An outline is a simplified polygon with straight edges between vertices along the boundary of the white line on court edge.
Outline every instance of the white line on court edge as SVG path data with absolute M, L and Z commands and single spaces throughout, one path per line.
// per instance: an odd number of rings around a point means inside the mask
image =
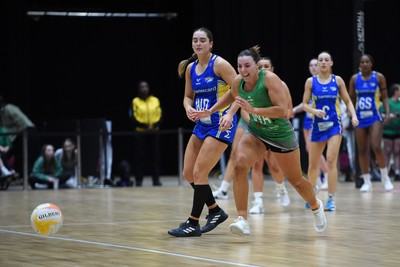
M 14 234 L 29 236 L 41 238 L 54 239 L 58 240 L 74 242 L 81 243 L 96 245 L 108 247 L 122 248 L 124 249 L 141 251 L 160 254 L 179 257 L 204 261 L 217 263 L 236 266 L 257 267 L 257 265 L 251 265 L 233 262 L 223 261 L 200 257 L 181 254 L 161 251 L 136 247 L 128 246 L 121 245 L 111 244 L 100 242 L 89 241 L 76 239 L 67 238 L 54 236 L 46 236 L 33 233 L 29 233 L 0 229 L 0 232 Z

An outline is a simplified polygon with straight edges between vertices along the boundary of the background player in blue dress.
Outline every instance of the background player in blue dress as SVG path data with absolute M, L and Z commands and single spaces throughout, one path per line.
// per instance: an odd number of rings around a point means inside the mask
M 305 143 L 306 151 L 309 152 L 309 147 L 310 139 L 312 124 L 312 114 L 306 112 L 303 117 L 303 123 L 302 125 L 303 135 Z M 328 188 L 328 169 L 325 157 L 323 154 L 321 155 L 320 168 L 324 178 L 320 180 L 322 183 L 318 189 L 325 190 Z M 309 62 L 309 71 L 312 76 L 313 76 L 317 75 L 319 71 L 318 66 L 318 62 L 317 58 L 312 58 Z M 293 114 L 296 114 L 305 110 L 303 108 L 303 103 L 300 103 L 300 104 L 293 108 Z M 317 182 L 317 187 L 319 182 L 319 180 L 318 179 Z M 311 100 L 310 103 L 311 105 Z
M 309 148 L 309 160 L 308 177 L 314 187 L 319 173 L 320 159 L 325 147 L 327 147 L 328 181 L 328 199 L 325 205 L 325 210 L 332 211 L 337 209 L 333 198 L 335 194 L 338 175 L 338 169 L 337 165 L 339 150 L 342 138 L 342 128 L 340 104 L 340 97 L 344 102 L 351 115 L 353 126 L 358 126 L 358 120 L 354 107 L 348 94 L 346 86 L 342 78 L 339 76 L 332 74 L 332 68 L 333 62 L 331 56 L 328 52 L 321 52 L 318 56 L 318 61 L 319 73 L 315 76 L 310 77 L 306 80 L 303 98 L 303 109 L 313 115 L 313 120 L 311 134 L 311 142 Z M 308 105 L 311 99 L 312 105 Z
M 228 145 L 232 143 L 236 129 L 236 114 L 228 130 L 221 131 L 219 123 L 220 118 L 225 115 L 230 106 L 225 107 L 207 117 L 197 120 L 192 114 L 197 110 L 206 110 L 212 106 L 228 91 L 236 75 L 235 69 L 224 59 L 212 53 L 213 37 L 212 32 L 205 28 L 200 28 L 194 31 L 192 38 L 192 46 L 194 53 L 189 59 L 181 61 L 178 68 L 178 73 L 181 77 L 185 74 L 185 90 L 183 104 L 188 118 L 196 123 L 186 148 L 184 159 L 183 176 L 194 188 L 194 193 L 191 213 L 188 219 L 177 228 L 168 231 L 169 234 L 178 237 L 200 236 L 204 233 L 211 231 L 219 224 L 226 220 L 228 216 L 216 203 L 209 185 L 208 175 L 219 160 Z M 207 223 L 200 229 L 199 220 L 205 203 L 209 210 Z
M 359 67 L 360 71 L 352 76 L 349 83 L 349 94 L 356 108 L 356 112 L 359 119 L 360 123 L 355 130 L 357 145 L 359 162 L 362 176 L 364 183 L 360 189 L 361 192 L 368 192 L 372 190 L 371 177 L 369 172 L 370 152 L 371 146 L 380 169 L 381 180 L 385 190 L 389 191 L 393 189 L 393 185 L 388 175 L 387 162 L 384 151 L 381 145 L 383 134 L 383 123 L 388 124 L 389 118 L 383 118 L 380 108 L 382 102 L 387 113 L 390 113 L 388 98 L 386 79 L 383 74 L 372 70 L 374 62 L 372 56 L 365 54 L 360 58 Z

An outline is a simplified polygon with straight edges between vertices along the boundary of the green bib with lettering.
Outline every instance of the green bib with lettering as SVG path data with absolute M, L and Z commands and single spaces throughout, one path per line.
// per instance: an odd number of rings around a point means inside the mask
M 298 148 L 298 142 L 292 125 L 289 119 L 283 118 L 269 118 L 265 116 L 250 114 L 250 120 L 248 126 L 248 131 L 263 141 L 274 146 L 281 148 L 294 149 Z M 268 88 L 266 88 L 264 82 L 265 70 L 260 70 L 259 77 L 256 85 L 251 92 L 246 92 L 244 89 L 244 82 L 243 78 L 240 82 L 238 91 L 240 96 L 247 101 L 254 107 L 258 108 L 269 107 L 273 106 L 268 94 Z

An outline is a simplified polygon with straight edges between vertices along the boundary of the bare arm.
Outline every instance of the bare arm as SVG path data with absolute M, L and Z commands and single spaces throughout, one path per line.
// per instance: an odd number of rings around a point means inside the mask
M 355 101 L 356 101 L 355 82 L 356 78 L 356 74 L 354 74 L 351 78 L 349 82 L 349 96 L 351 100 L 352 101 L 354 106 L 356 105 Z
M 326 112 L 320 109 L 313 108 L 310 104 L 309 105 L 312 95 L 312 77 L 311 77 L 306 80 L 304 92 L 303 97 L 303 103 L 302 101 L 304 111 L 308 113 L 312 114 L 320 118 L 324 117 L 326 114 Z
M 311 110 L 306 108 L 310 102 L 311 97 L 312 93 L 312 79 L 311 77 L 307 79 L 304 86 L 304 90 L 303 97 L 301 105 L 302 105 L 303 109 L 305 112 L 309 112 Z
M 193 113 L 195 110 L 193 107 L 193 103 L 195 94 L 194 93 L 192 89 L 192 83 L 190 74 L 190 70 L 194 63 L 190 63 L 186 69 L 185 76 L 185 88 L 183 102 L 183 106 L 186 112 L 187 117 L 194 122 L 195 118 L 193 117 Z
M 229 129 L 232 123 L 234 115 L 235 115 L 239 108 L 238 103 L 237 105 L 234 101 L 226 114 L 225 115 L 221 117 L 219 122 L 221 131 L 225 131 Z
M 236 113 L 238 111 L 239 107 L 234 101 L 231 105 L 230 109 L 228 110 L 227 114 L 233 117 Z
M 271 118 L 287 118 L 288 114 L 288 107 L 292 107 L 290 102 L 291 100 L 290 93 L 288 93 L 288 89 L 285 89 L 281 79 L 275 74 L 267 70 L 264 77 L 264 83 L 268 91 L 269 98 L 270 98 L 273 105 L 274 106 L 261 108 L 256 108 L 250 105 L 247 101 L 240 97 L 236 97 L 236 103 L 238 103 L 240 107 L 250 114 L 254 114 Z
M 336 80 L 339 87 L 339 90 L 340 96 L 346 105 L 347 109 L 349 112 L 351 116 L 352 124 L 353 126 L 357 126 L 359 123 L 355 110 L 354 106 L 350 98 L 345 84 L 343 80 L 340 76 L 336 76 Z
M 249 123 L 250 119 L 250 115 L 245 111 L 242 109 L 241 108 L 240 114 L 242 119 L 244 119 L 246 123 Z
M 293 106 L 292 98 L 290 92 L 290 91 L 286 83 L 282 81 L 283 86 L 285 90 L 284 91 L 287 96 L 288 100 L 289 98 L 288 113 L 287 117 L 290 118 L 294 117 Z
M 268 89 L 268 94 L 274 107 L 265 108 L 261 108 L 266 111 L 265 116 L 272 118 L 286 118 L 288 114 L 288 107 L 292 107 L 291 98 L 290 94 L 287 88 L 285 88 L 283 84 L 281 79 L 275 74 L 271 72 L 267 71 L 264 80 L 265 85 Z M 260 115 L 263 115 L 263 112 L 261 110 Z M 282 96 L 282 92 L 286 92 Z
M 382 102 L 386 113 L 389 114 L 390 114 L 390 109 L 388 99 L 387 84 L 386 79 L 384 75 L 380 73 L 379 72 L 377 76 L 378 80 L 380 89 L 381 97 Z M 390 119 L 389 116 L 388 116 L 384 118 L 384 124 L 388 124 Z
M 305 110 L 303 108 L 303 104 L 302 102 L 300 103 L 293 108 L 293 114 L 296 114 L 301 112 Z

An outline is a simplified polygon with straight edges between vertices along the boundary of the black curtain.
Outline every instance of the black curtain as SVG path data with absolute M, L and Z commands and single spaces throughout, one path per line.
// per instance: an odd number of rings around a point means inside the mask
M 152 92 L 160 98 L 165 114 L 163 129 L 174 129 L 178 127 L 191 128 L 192 124 L 186 118 L 182 105 L 184 81 L 178 79 L 176 70 L 179 62 L 192 54 L 191 37 L 194 29 L 201 26 L 209 27 L 214 33 L 214 52 L 227 59 L 235 66 L 237 54 L 244 49 L 257 44 L 261 46 L 263 55 L 271 57 L 275 66 L 275 72 L 289 85 L 295 106 L 301 101 L 305 81 L 308 76 L 308 60 L 324 50 L 332 54 L 334 62 L 333 71 L 347 82 L 353 73 L 353 30 L 354 2 L 347 0 L 303 0 L 299 1 L 285 0 L 221 0 L 185 1 L 171 0 L 123 1 L 87 1 L 83 2 L 31 0 L 5 0 L 0 11 L 1 33 L 4 38 L 0 45 L 0 74 L 1 92 L 8 100 L 20 106 L 37 125 L 46 120 L 103 118 L 113 121 L 113 131 L 133 130 L 126 111 L 136 92 L 136 82 L 143 79 L 149 81 Z M 396 67 L 399 57 L 397 50 L 399 46 L 399 17 L 392 1 L 387 0 L 363 1 L 365 12 L 365 38 L 366 52 L 374 56 L 376 69 L 385 74 L 389 84 L 399 81 Z M 179 17 L 170 19 L 152 18 L 93 18 L 71 17 L 28 17 L 26 11 L 34 9 L 65 9 L 77 4 L 74 9 L 116 12 L 177 12 Z M 163 172 L 176 174 L 177 161 L 171 157 L 164 164 Z M 163 144 L 163 151 L 176 151 L 176 147 Z M 118 147 L 113 152 L 118 154 Z

